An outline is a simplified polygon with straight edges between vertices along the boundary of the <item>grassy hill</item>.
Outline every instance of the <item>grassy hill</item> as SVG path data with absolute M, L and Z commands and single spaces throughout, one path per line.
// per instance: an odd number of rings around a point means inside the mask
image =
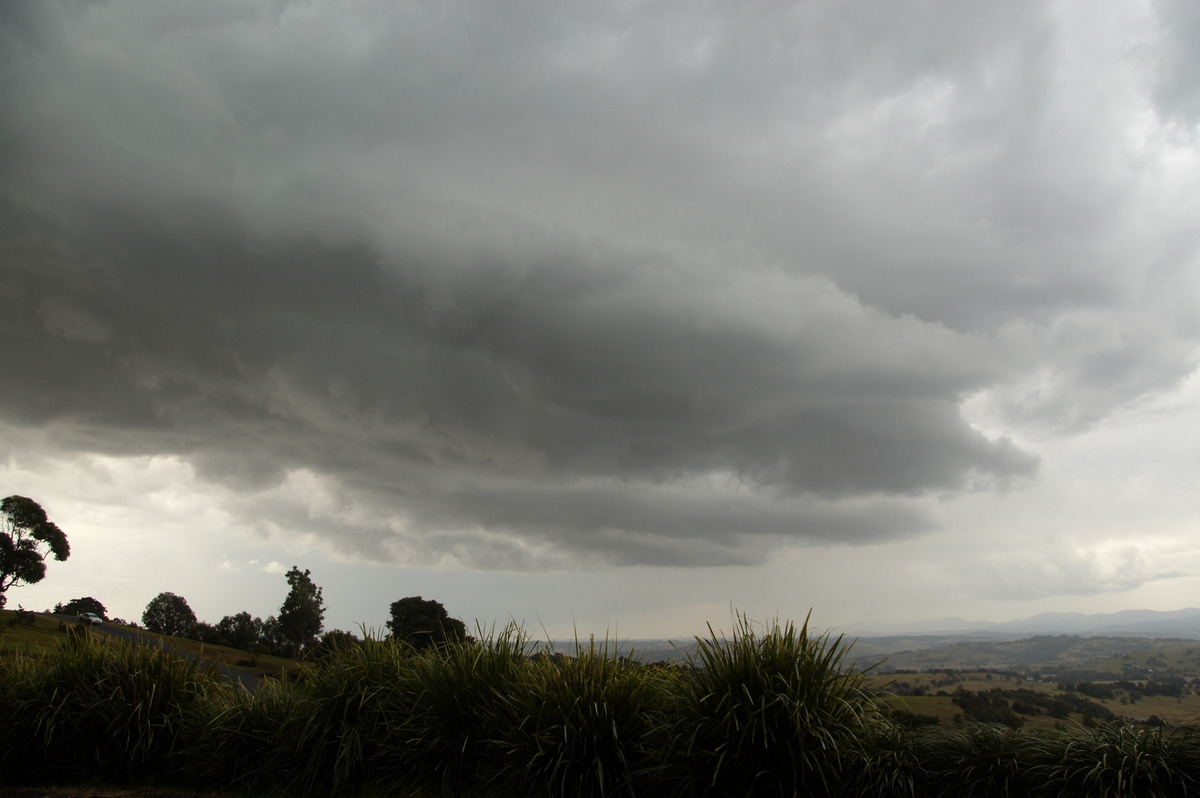
M 974 640 L 927 646 L 912 650 L 886 650 L 877 642 L 869 640 L 857 641 L 853 650 L 860 667 L 882 661 L 880 671 L 895 671 L 945 669 L 976 670 L 980 669 L 1025 671 L 1036 669 L 1060 671 L 1065 669 L 1106 667 L 1119 675 L 1126 664 L 1146 663 L 1159 650 L 1181 651 L 1194 650 L 1195 656 L 1187 666 L 1194 672 L 1200 672 L 1200 642 L 1174 639 L 1123 637 L 1088 637 L 1073 635 L 1045 635 L 1016 640 Z M 1188 655 L 1171 653 L 1170 660 L 1183 666 Z
M 1063 683 L 1052 679 L 1032 679 L 1016 673 L 974 671 L 936 672 L 899 673 L 875 676 L 872 682 L 877 688 L 891 694 L 886 701 L 894 709 L 934 718 L 945 726 L 966 714 L 964 707 L 953 699 L 960 691 L 1003 699 L 1026 728 L 1043 728 L 1087 723 L 1089 718 L 1104 719 L 1102 709 L 1118 719 L 1141 723 L 1155 717 L 1172 727 L 1200 724 L 1200 695 L 1190 688 L 1183 690 L 1179 697 L 1160 695 L 1145 696 L 1138 690 L 1116 686 L 1117 680 L 1093 683 L 1111 689 L 1111 698 L 1062 688 Z M 1066 702 L 1053 705 L 1054 698 Z M 1132 682 L 1140 686 L 1146 682 Z
M 1011 710 L 1011 716 L 997 710 L 996 720 L 1017 718 L 1026 729 L 1081 724 L 1108 717 L 1137 722 L 1156 720 L 1173 727 L 1200 724 L 1200 641 L 1125 637 L 1086 637 L 1071 635 L 1046 635 L 1017 640 L 961 641 L 924 649 L 891 653 L 874 661 L 884 660 L 872 679 L 875 685 L 894 694 L 887 703 L 896 710 L 947 724 L 967 714 L 966 706 L 988 703 Z M 1154 694 L 1162 682 L 1178 686 L 1178 695 Z M 860 665 L 873 659 L 858 651 Z M 966 700 L 960 692 L 972 693 L 976 699 Z
M 90 632 L 102 638 L 119 638 L 139 640 L 167 646 L 184 653 L 221 666 L 238 669 L 263 676 L 276 676 L 296 666 L 296 662 L 288 658 L 259 654 L 229 647 L 206 644 L 190 639 L 154 634 L 139 628 L 106 623 L 99 626 L 90 628 Z M 10 610 L 0 610 L 0 652 L 45 653 L 56 649 L 66 640 L 69 632 L 78 625 L 44 613 L 32 613 L 33 624 L 15 623 L 19 612 Z
M 29 625 L 23 624 L 13 625 L 19 612 L 8 610 L 0 610 L 0 653 L 15 651 L 33 653 L 51 650 L 58 647 L 66 637 L 68 626 L 49 616 L 33 612 L 34 623 Z
M 1149 673 L 1160 678 L 1166 676 L 1178 676 L 1191 679 L 1200 674 L 1200 641 L 1164 641 L 1160 640 L 1156 646 L 1118 653 L 1092 661 L 1088 666 L 1093 669 L 1121 673 L 1127 677 L 1142 678 Z

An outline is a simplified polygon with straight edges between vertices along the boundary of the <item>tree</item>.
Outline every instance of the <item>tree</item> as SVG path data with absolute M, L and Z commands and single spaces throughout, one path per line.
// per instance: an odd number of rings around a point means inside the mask
M 189 637 L 194 633 L 197 622 L 196 616 L 184 598 L 170 592 L 162 592 L 149 602 L 142 616 L 143 625 L 149 632 L 181 637 Z
M 198 620 L 195 625 L 191 634 L 186 636 L 192 639 L 206 644 L 217 645 L 221 645 L 219 634 L 214 625 L 207 622 Z
M 41 581 L 46 573 L 45 556 L 53 554 L 55 560 L 62 561 L 69 557 L 70 550 L 67 537 L 57 525 L 49 521 L 43 508 L 35 501 L 26 497 L 12 495 L 0 501 L 0 608 L 5 605 L 7 589 L 19 583 L 31 584 Z
M 97 615 L 101 618 L 107 620 L 106 608 L 103 604 L 93 597 L 88 596 L 71 600 L 65 604 L 56 604 L 54 608 L 54 613 L 77 615 L 87 612 L 93 613 Z
M 274 616 L 269 616 L 261 625 L 259 640 L 255 650 L 263 653 L 280 656 L 286 656 L 291 652 L 288 642 L 284 636 L 279 620 Z
M 423 600 L 419 595 L 398 600 L 390 605 L 391 619 L 387 624 L 393 638 L 403 641 L 418 649 L 422 649 L 448 643 L 461 642 L 467 639 L 465 624 L 461 620 L 450 617 L 442 604 L 434 600 Z
M 215 626 L 220 644 L 248 651 L 253 649 L 260 640 L 263 623 L 259 618 L 252 618 L 249 612 L 242 611 L 232 616 L 224 616 Z
M 305 653 L 306 659 L 318 660 L 327 658 L 339 652 L 345 651 L 361 644 L 361 640 L 351 632 L 334 629 L 323 633 L 315 646 Z
M 315 644 L 316 639 L 323 627 L 324 608 L 321 589 L 311 579 L 309 570 L 300 571 L 297 566 L 293 566 L 286 575 L 290 590 L 282 605 L 278 619 L 283 636 L 292 647 L 292 657 L 299 658 L 305 649 Z

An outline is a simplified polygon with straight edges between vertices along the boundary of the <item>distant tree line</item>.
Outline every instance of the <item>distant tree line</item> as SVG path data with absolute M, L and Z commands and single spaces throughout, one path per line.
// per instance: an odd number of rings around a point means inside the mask
M 171 592 L 161 592 L 148 603 L 142 615 L 142 623 L 148 631 L 256 652 L 299 658 L 335 646 L 351 645 L 358 640 L 352 633 L 335 630 L 323 633 L 324 607 L 322 589 L 312 580 L 310 571 L 293 566 L 285 575 L 290 589 L 277 615 L 269 616 L 264 620 L 245 611 L 223 617 L 216 625 L 198 620 L 185 598 Z M 13 495 L 0 501 L 0 608 L 5 607 L 7 590 L 15 585 L 37 583 L 45 577 L 47 556 L 60 561 L 69 558 L 70 548 L 66 534 L 48 518 L 44 509 L 31 498 Z M 463 621 L 449 616 L 442 603 L 412 595 L 390 604 L 389 636 L 422 650 L 469 639 Z M 55 605 L 54 613 L 73 615 L 92 613 L 108 621 L 107 609 L 97 598 L 86 596 Z
M 142 616 L 142 625 L 150 632 L 180 637 L 257 653 L 297 658 L 319 656 L 333 649 L 357 644 L 361 641 L 352 633 L 340 630 L 323 631 L 324 607 L 322 589 L 312 580 L 310 571 L 293 566 L 285 575 L 290 589 L 278 613 L 263 619 L 244 611 L 225 616 L 215 624 L 199 621 L 185 599 L 171 592 L 160 593 L 149 602 Z M 462 620 L 450 616 L 440 602 L 413 595 L 390 604 L 389 636 L 421 650 L 471 639 Z M 57 606 L 56 612 L 94 612 L 105 618 L 103 604 L 89 597 Z
M 1088 682 L 1058 683 L 1058 690 L 1073 691 L 1096 699 L 1109 700 L 1122 697 L 1131 702 L 1135 702 L 1145 697 L 1163 696 L 1180 699 L 1187 688 L 1187 682 L 1181 677 L 1169 676 L 1161 679 L 1152 679 L 1142 682 L 1123 680 L 1101 683 Z
M 198 620 L 194 612 L 183 597 L 170 592 L 160 593 L 149 602 L 142 616 L 143 627 L 154 633 L 187 638 L 210 644 L 226 646 L 263 654 L 299 657 L 314 650 L 321 642 L 324 613 L 322 589 L 313 582 L 310 571 L 294 566 L 285 574 L 290 589 L 278 613 L 263 620 L 245 611 L 225 616 L 215 624 Z
M 1008 689 L 998 688 L 987 691 L 971 692 L 960 687 L 951 696 L 952 702 L 963 710 L 963 714 L 969 719 L 979 722 L 1003 725 L 1013 729 L 1020 728 L 1024 722 L 1022 716 L 1046 716 L 1065 719 L 1072 713 L 1084 715 L 1084 723 L 1100 721 L 1107 722 L 1115 720 L 1114 713 L 1107 708 L 1083 696 L 1070 693 L 1052 694 L 1026 689 Z

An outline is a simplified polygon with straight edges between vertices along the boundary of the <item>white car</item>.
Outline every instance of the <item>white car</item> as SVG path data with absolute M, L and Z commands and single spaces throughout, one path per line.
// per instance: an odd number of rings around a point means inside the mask
M 81 613 L 78 617 L 78 622 L 90 625 L 100 625 L 103 621 L 99 616 L 94 613 Z

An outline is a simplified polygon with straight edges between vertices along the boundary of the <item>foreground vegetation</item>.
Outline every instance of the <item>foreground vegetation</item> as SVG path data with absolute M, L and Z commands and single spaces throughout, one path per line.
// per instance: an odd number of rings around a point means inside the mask
M 156 648 L 104 640 L 80 630 L 53 649 L 7 652 L 0 662 L 0 785 L 81 782 L 191 786 L 250 795 L 536 795 L 1115 796 L 1193 795 L 1200 787 L 1200 734 L 1189 727 L 1170 729 L 1113 722 L 1032 730 L 974 723 L 904 726 L 894 720 L 864 673 L 846 670 L 846 642 L 780 621 L 759 626 L 739 617 L 729 635 L 710 630 L 687 666 L 647 665 L 614 656 L 605 643 L 582 643 L 569 657 L 534 648 L 517 627 L 478 636 L 480 640 L 420 649 L 401 641 L 369 639 L 328 652 L 283 679 L 266 679 L 254 692 L 234 685 L 203 665 Z

